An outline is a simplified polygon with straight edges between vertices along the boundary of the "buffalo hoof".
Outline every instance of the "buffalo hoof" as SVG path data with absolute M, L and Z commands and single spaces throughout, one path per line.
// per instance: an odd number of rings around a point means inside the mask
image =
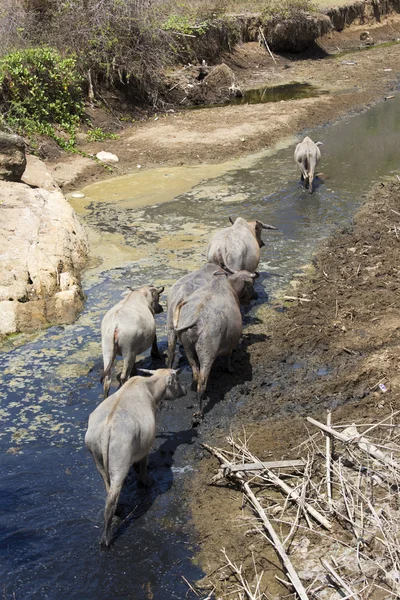
M 109 539 L 104 535 L 103 535 L 100 541 L 100 545 L 103 551 L 104 550 L 109 550 L 111 546 L 111 539 Z
M 203 415 L 199 412 L 197 412 L 193 414 L 192 419 L 192 427 L 198 427 L 201 423 L 203 419 Z

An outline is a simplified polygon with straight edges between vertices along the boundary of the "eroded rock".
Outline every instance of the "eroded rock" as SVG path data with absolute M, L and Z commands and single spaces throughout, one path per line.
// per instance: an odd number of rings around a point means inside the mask
M 73 321 L 83 307 L 83 295 L 80 284 L 80 273 L 86 262 L 88 247 L 86 234 L 72 208 L 56 185 L 47 173 L 44 184 L 50 189 L 32 188 L 23 183 L 0 181 L 0 335 L 23 331 L 33 331 L 42 327 L 49 323 L 68 323 Z
M 32 155 L 27 155 L 26 168 L 22 177 L 22 182 L 25 183 L 31 187 L 38 187 L 49 191 L 58 190 L 58 186 L 47 168 L 46 164 L 38 158 Z
M 22 137 L 4 132 L 0 130 L 0 180 L 13 181 L 20 181 L 26 166 L 25 143 Z

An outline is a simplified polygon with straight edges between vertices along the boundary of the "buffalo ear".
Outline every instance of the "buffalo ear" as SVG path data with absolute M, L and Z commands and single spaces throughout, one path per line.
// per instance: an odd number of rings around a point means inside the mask
M 316 144 L 314 145 L 318 146 L 322 146 L 324 144 L 322 142 L 318 141 L 314 143 Z
M 216 271 L 212 274 L 215 276 L 227 276 L 227 272 L 225 271 Z
M 171 386 L 174 382 L 175 379 L 176 381 L 176 376 L 175 372 L 171 373 L 170 373 L 167 378 L 167 386 Z

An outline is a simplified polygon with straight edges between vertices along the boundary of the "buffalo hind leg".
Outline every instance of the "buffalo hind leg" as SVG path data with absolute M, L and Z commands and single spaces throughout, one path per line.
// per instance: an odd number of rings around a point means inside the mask
M 176 331 L 172 328 L 168 330 L 167 334 L 168 342 L 168 347 L 167 364 L 167 368 L 171 369 L 173 367 L 175 355 L 175 352 L 177 337 Z
M 121 490 L 122 489 L 123 481 L 113 481 L 111 485 L 107 496 L 105 509 L 104 514 L 104 529 L 100 544 L 109 547 L 111 542 L 111 529 L 113 516 L 114 516 L 118 501 Z
M 131 353 L 128 357 L 124 357 L 124 362 L 122 371 L 120 377 L 120 385 L 122 386 L 132 375 L 136 373 L 135 360 L 136 362 L 136 355 Z
M 192 370 L 192 377 L 193 375 L 192 385 L 191 389 L 195 391 L 198 389 L 199 373 L 199 369 L 198 358 L 196 353 L 194 349 L 190 346 L 184 345 L 185 352 L 189 363 Z
M 141 459 L 139 463 L 140 469 L 139 479 L 142 484 L 146 487 L 150 487 L 153 482 L 152 478 L 148 475 L 147 471 L 148 459 L 148 455 L 147 455 L 142 459 Z
M 232 356 L 232 351 L 227 355 L 226 360 L 226 370 L 231 374 L 232 374 L 236 371 L 235 370 L 232 366 L 231 362 Z
M 197 425 L 202 421 L 204 414 L 204 398 L 208 380 L 211 371 L 212 363 L 208 363 L 200 367 L 197 389 L 197 396 L 199 408 L 199 411 L 193 415 L 193 426 Z
M 314 174 L 312 173 L 310 173 L 309 178 L 309 194 L 312 194 L 313 190 L 313 182 Z
M 162 358 L 160 356 L 160 353 L 157 344 L 157 335 L 155 334 L 152 344 L 151 351 L 151 358 L 156 359 Z
M 109 490 L 109 481 L 104 465 L 102 457 L 98 456 L 97 454 L 93 453 L 93 458 L 97 469 L 102 477 L 102 478 L 104 482 L 107 494 L 108 494 Z

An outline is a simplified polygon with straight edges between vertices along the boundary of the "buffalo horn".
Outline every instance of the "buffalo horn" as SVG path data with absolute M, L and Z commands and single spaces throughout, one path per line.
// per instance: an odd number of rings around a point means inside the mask
M 230 222 L 232 223 L 230 224 L 234 224 L 234 221 L 232 217 L 230 216 L 228 217 Z
M 156 370 L 151 370 L 143 368 L 139 368 L 141 369 L 137 369 L 141 372 L 146 374 L 150 374 L 152 375 L 156 374 Z
M 265 229 L 273 230 L 277 230 L 277 228 L 271 225 L 267 224 L 261 222 L 262 228 Z
M 233 274 L 237 273 L 237 271 L 235 271 L 228 267 L 227 265 L 223 264 L 219 266 L 221 266 L 221 267 L 226 273 Z

